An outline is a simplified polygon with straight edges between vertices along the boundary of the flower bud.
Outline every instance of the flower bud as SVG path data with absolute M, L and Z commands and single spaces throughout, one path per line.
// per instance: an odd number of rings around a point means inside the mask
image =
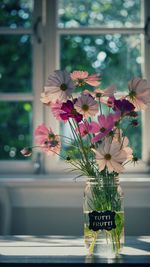
M 137 120 L 132 120 L 131 123 L 132 126 L 137 127 L 139 123 L 138 122 Z
M 96 145 L 92 144 L 90 145 L 90 149 L 95 148 L 95 146 Z
M 111 108 L 115 107 L 114 106 L 114 97 L 109 97 L 107 101 L 107 106 Z
M 109 132 L 109 136 L 114 137 L 114 133 L 115 132 L 111 131 Z
M 133 155 L 132 161 L 134 165 L 138 162 L 138 157 L 135 155 Z
M 138 115 L 138 113 L 134 111 L 131 111 L 129 114 L 129 116 L 133 117 L 137 117 Z
M 32 152 L 32 149 L 30 148 L 24 148 L 20 151 L 22 155 L 26 157 L 31 156 Z

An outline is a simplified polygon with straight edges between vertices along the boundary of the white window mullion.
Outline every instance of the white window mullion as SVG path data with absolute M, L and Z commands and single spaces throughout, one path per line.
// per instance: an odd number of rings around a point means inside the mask
M 4 93 L 0 93 L 0 101 L 33 101 L 33 94 L 27 93 L 6 93 L 8 94 Z
M 57 12 L 57 1 L 50 0 L 46 0 L 46 7 L 45 5 L 46 10 L 46 14 L 45 35 L 45 50 L 44 48 L 45 53 L 44 57 L 45 71 L 44 83 L 45 83 L 50 73 L 52 74 L 57 67 L 58 69 L 57 60 L 58 56 L 57 54 L 58 50 L 57 43 L 58 45 L 57 38 L 56 30 Z M 61 161 L 60 161 L 58 156 L 45 156 L 45 171 L 48 172 L 52 173 L 53 172 L 62 171 Z M 55 133 L 59 134 L 59 123 L 54 117 L 49 108 L 45 107 L 44 106 L 45 112 L 45 123 L 47 127 L 51 127 L 54 132 Z
M 125 34 L 135 34 L 144 33 L 144 28 L 142 27 L 135 27 L 129 28 L 125 27 L 121 28 L 122 27 L 118 28 L 102 27 L 97 28 L 87 27 L 81 28 L 82 27 L 78 28 L 58 28 L 57 31 L 60 34 L 67 34 L 72 35 L 77 34 L 88 35 L 86 34 L 90 35 L 107 34 L 118 34 L 116 33 Z
M 38 31 L 41 39 L 41 43 L 40 41 L 39 43 L 36 35 L 33 35 L 33 91 L 34 101 L 33 106 L 34 118 L 33 124 L 33 129 L 34 131 L 36 127 L 43 122 L 44 116 L 43 111 L 43 107 L 40 100 L 40 95 L 42 91 L 44 81 L 44 70 L 43 72 L 44 66 L 43 56 L 44 46 L 43 26 L 43 20 L 41 20 L 41 22 L 39 25 Z M 34 22 L 35 24 L 37 20 L 40 16 L 42 19 L 42 2 L 44 1 L 38 0 L 35 1 L 34 14 Z
M 7 35 L 15 35 L 26 34 L 31 35 L 33 31 L 32 31 L 31 27 L 30 29 L 27 29 L 20 27 L 14 29 L 6 27 L 0 27 L 0 34 Z

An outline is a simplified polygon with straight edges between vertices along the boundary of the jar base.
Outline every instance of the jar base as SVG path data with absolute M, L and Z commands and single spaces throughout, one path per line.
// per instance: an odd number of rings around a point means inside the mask
M 117 258 L 122 250 L 124 242 L 123 235 L 119 243 L 110 241 L 111 240 L 106 240 L 106 238 L 102 237 L 102 232 L 99 236 L 99 232 L 96 239 L 93 238 L 85 236 L 84 241 L 85 239 L 85 244 L 87 252 L 87 255 L 90 256 L 94 255 L 94 256 L 102 258 L 111 259 Z

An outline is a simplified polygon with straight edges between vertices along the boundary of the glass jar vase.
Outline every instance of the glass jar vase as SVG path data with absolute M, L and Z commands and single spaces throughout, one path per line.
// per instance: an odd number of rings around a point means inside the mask
M 85 244 L 87 251 L 87 255 L 97 255 L 104 258 L 113 258 L 117 256 L 121 250 L 123 246 L 124 242 L 124 216 L 123 193 L 121 187 L 119 183 L 119 178 L 111 176 L 102 180 L 97 178 L 88 178 L 84 192 L 84 202 L 83 206 L 84 218 L 84 236 Z

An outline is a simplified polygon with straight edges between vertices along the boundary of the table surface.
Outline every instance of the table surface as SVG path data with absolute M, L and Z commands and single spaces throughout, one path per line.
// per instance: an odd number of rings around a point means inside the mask
M 150 236 L 127 236 L 125 239 L 125 245 L 120 255 L 115 259 L 111 259 L 107 260 L 104 258 L 100 258 L 95 256 L 91 257 L 86 255 L 86 251 L 84 245 L 84 241 L 82 236 L 17 236 L 0 236 L 0 263 L 64 263 L 150 263 Z

